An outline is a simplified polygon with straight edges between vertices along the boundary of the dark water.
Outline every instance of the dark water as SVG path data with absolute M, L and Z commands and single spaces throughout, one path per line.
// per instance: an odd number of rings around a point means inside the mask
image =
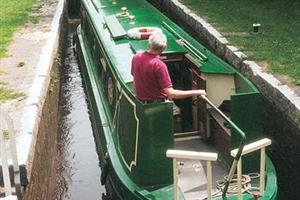
M 89 113 L 86 101 L 86 98 L 83 87 L 78 64 L 76 58 L 73 53 L 72 44 L 72 37 L 76 27 L 73 25 L 69 25 L 68 37 L 66 46 L 67 46 L 63 53 L 62 67 L 61 72 L 61 88 L 60 103 L 59 107 L 60 111 L 60 117 L 58 139 L 57 174 L 56 181 L 56 199 L 63 200 L 93 200 L 102 199 L 102 195 L 105 193 L 105 189 L 100 183 L 100 175 L 101 171 L 95 145 L 94 138 L 89 117 Z

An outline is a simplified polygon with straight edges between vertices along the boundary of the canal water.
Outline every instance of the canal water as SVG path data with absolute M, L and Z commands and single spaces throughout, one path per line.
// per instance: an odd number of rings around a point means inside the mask
M 62 53 L 61 82 L 61 90 L 59 108 L 59 121 L 58 140 L 57 167 L 55 199 L 60 200 L 81 200 L 85 199 L 90 200 L 97 200 L 105 197 L 105 189 L 100 182 L 100 176 L 101 170 L 99 166 L 99 161 L 97 153 L 88 110 L 86 98 L 83 87 L 79 68 L 76 57 L 73 52 L 72 45 L 72 38 L 76 25 L 69 25 L 66 47 Z

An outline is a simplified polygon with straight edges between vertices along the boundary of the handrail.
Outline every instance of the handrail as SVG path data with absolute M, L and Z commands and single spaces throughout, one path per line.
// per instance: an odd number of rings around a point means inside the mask
M 98 1 L 92 0 L 92 3 L 95 8 L 97 11 L 98 13 L 99 11 L 100 10 L 102 6 L 100 2 Z
M 202 160 L 206 161 L 207 173 L 207 199 L 210 200 L 212 199 L 212 170 L 211 161 L 216 161 L 218 156 L 218 153 L 204 152 L 187 151 L 181 150 L 167 150 L 166 154 L 168 158 L 173 158 L 173 167 L 174 187 L 174 200 L 178 200 L 178 186 L 177 167 L 177 159 L 183 159 L 198 160 Z
M 197 57 L 198 57 L 198 59 L 202 61 L 202 62 L 207 60 L 208 59 L 204 54 L 199 51 L 194 47 L 187 41 L 181 37 L 178 33 L 165 22 L 163 20 L 162 25 L 174 35 L 182 41 L 184 46 L 190 51 L 191 51 L 191 53 Z
M 201 95 L 202 98 L 213 108 L 229 123 L 233 129 L 234 129 L 239 133 L 241 138 L 245 140 L 246 138 L 245 133 L 236 125 L 218 108 L 205 96 Z
M 246 136 L 244 132 L 236 125 L 220 110 L 205 96 L 203 95 L 200 96 L 214 109 L 222 116 L 239 135 L 241 138 L 238 149 L 233 161 L 232 162 L 230 170 L 228 175 L 228 179 L 226 181 L 223 192 L 222 193 L 222 198 L 225 199 L 226 199 L 226 195 L 230 182 L 232 179 L 237 166 L 239 160 L 242 154 L 243 148 L 246 140 Z
M 260 161 L 260 186 L 259 188 L 260 192 L 260 196 L 263 196 L 264 194 L 265 182 L 265 148 L 270 145 L 271 145 L 271 140 L 267 138 L 263 138 L 265 139 L 262 139 L 244 146 L 244 148 L 242 152 L 242 155 L 245 155 L 258 150 L 261 150 Z M 238 182 L 241 182 L 242 172 L 241 167 L 242 165 L 241 160 L 240 158 L 238 165 Z M 241 189 L 241 185 L 239 183 L 238 192 L 238 199 L 242 199 L 241 195 L 242 195 Z M 231 151 L 231 156 L 233 156 L 233 157 L 237 155 L 238 149 L 235 149 Z
M 259 140 L 251 143 L 244 146 L 242 153 L 242 155 L 245 155 L 257 150 L 258 150 L 267 146 L 271 145 L 271 140 L 267 138 L 265 138 L 260 140 Z M 236 156 L 238 149 L 235 149 L 231 151 L 231 156 Z

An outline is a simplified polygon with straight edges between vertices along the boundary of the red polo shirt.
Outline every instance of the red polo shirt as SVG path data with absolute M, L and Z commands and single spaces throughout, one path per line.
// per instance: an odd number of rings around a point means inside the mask
M 138 99 L 142 101 L 147 100 L 151 100 L 164 99 L 168 96 L 164 93 L 163 89 L 173 87 L 168 71 L 166 64 L 161 60 L 159 55 L 146 52 L 142 52 L 144 53 L 139 53 L 134 56 L 132 60 L 131 74 L 133 75 L 134 79 L 134 88 Z

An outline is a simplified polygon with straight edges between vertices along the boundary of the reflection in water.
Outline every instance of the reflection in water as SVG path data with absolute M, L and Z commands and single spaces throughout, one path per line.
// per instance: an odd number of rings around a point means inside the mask
M 86 101 L 79 70 L 76 58 L 73 53 L 72 44 L 72 38 L 74 29 L 74 25 L 69 25 L 68 42 L 63 57 L 63 61 L 64 61 L 61 72 L 61 84 L 60 107 L 60 120 L 59 125 L 57 166 L 56 189 L 55 199 L 64 200 L 80 200 L 84 199 L 89 200 L 96 200 L 101 199 L 102 194 L 105 193 L 105 188 L 100 183 L 100 172 L 99 162 L 97 154 Z

